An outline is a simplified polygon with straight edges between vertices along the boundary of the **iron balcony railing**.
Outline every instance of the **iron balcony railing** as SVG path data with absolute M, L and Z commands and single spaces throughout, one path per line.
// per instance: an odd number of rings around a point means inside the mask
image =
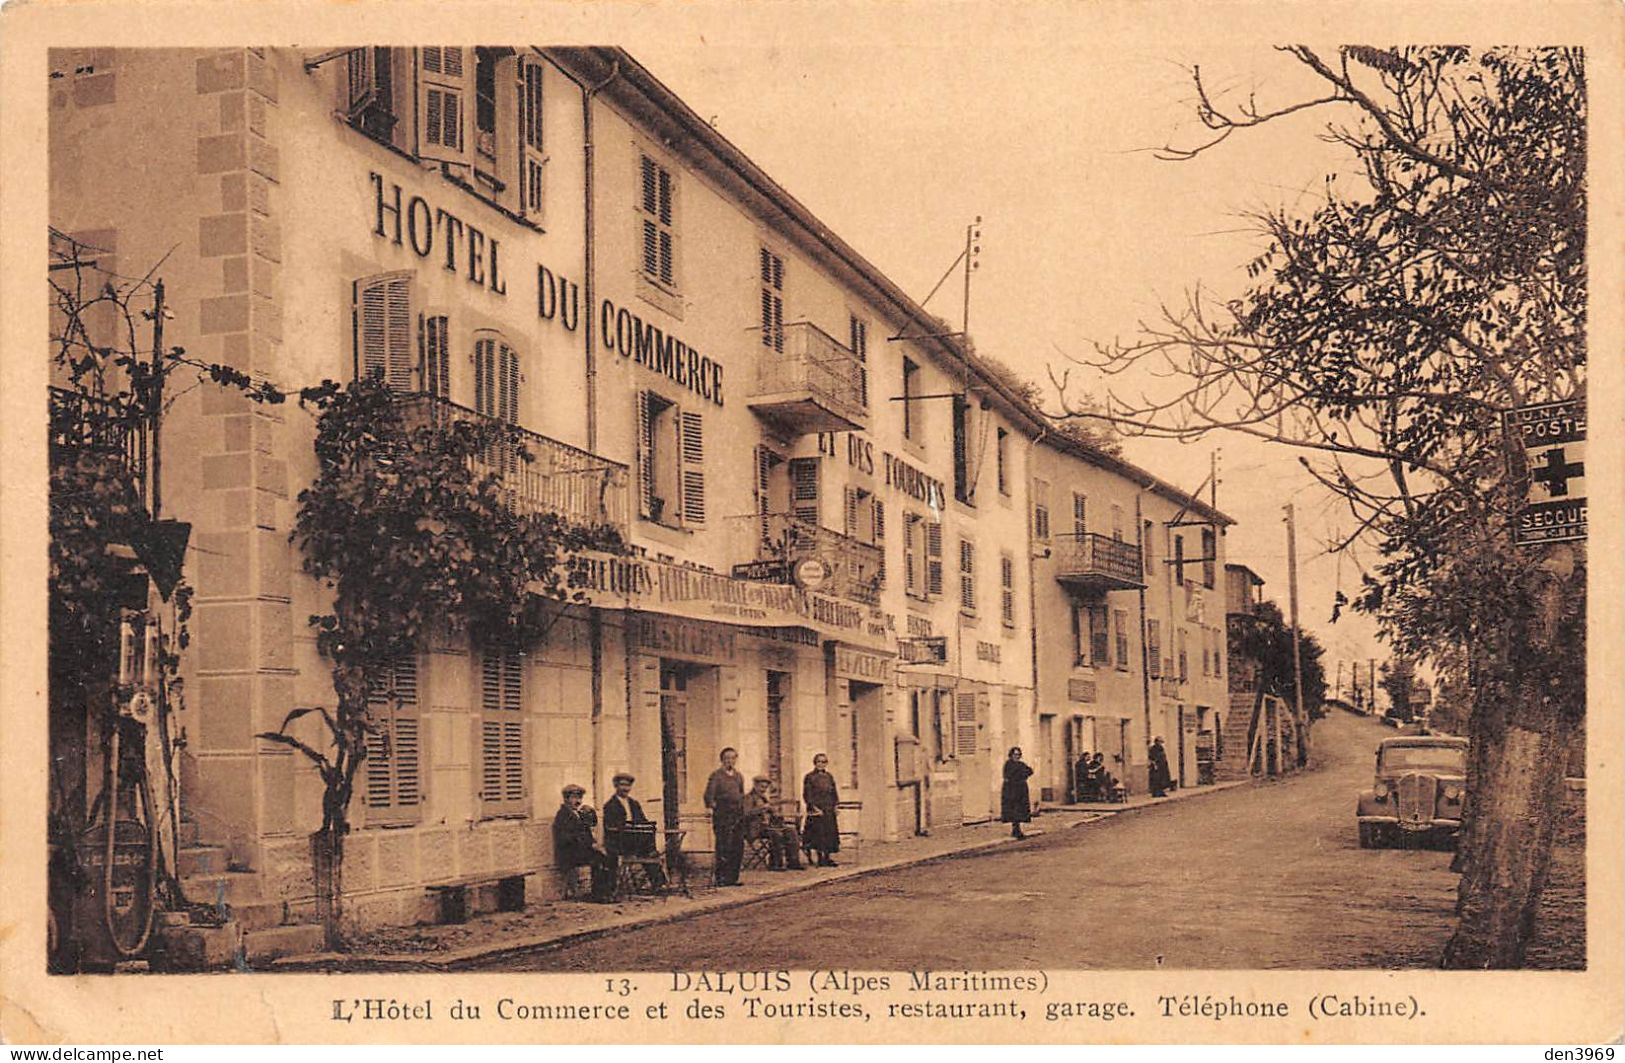
M 510 506 L 521 514 L 554 513 L 581 524 L 626 527 L 629 510 L 629 479 L 627 466 L 516 426 L 506 425 L 506 437 L 469 460 L 470 467 L 476 474 L 497 476 Z M 438 397 L 419 394 L 403 397 L 402 402 L 408 425 L 423 424 L 443 429 L 462 422 L 496 424 L 497 419 Z
M 819 559 L 829 566 L 829 579 L 823 591 L 864 605 L 878 604 L 882 554 L 878 546 L 860 541 L 789 513 L 766 513 L 730 518 L 753 543 L 753 561 L 765 563 L 763 572 L 777 582 L 789 582 L 795 564 L 808 559 Z
M 753 397 L 777 397 L 806 392 L 812 400 L 839 417 L 860 425 L 866 422 L 866 367 L 852 351 L 810 322 L 794 322 L 782 326 L 782 351 L 768 344 L 759 352 L 757 379 Z
M 49 393 L 49 446 L 56 454 L 74 451 L 95 453 L 122 469 L 144 503 L 145 497 L 149 419 L 140 409 L 129 403 L 59 387 L 51 387 Z
M 1055 546 L 1055 568 L 1059 580 L 1097 584 L 1111 588 L 1127 588 L 1143 586 L 1141 551 L 1137 545 L 1094 533 L 1073 533 L 1052 536 Z

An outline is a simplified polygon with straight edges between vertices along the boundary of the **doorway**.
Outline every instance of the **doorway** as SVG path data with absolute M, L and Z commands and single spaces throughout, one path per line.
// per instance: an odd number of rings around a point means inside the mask
M 781 797 L 791 796 L 786 792 L 783 765 L 783 712 L 790 690 L 791 674 L 769 669 L 766 673 L 766 729 L 767 733 L 766 772 L 772 780 L 774 789 Z
M 660 671 L 660 706 L 663 813 L 664 827 L 673 830 L 678 829 L 681 810 L 687 795 L 688 747 L 687 729 L 688 715 L 687 672 L 682 666 L 663 662 Z

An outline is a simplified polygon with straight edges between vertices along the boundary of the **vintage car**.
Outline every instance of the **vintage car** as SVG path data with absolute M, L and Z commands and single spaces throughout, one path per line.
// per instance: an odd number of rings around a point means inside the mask
M 1377 749 L 1374 787 L 1359 795 L 1357 810 L 1359 843 L 1362 848 L 1373 848 L 1390 840 L 1453 836 L 1460 828 L 1465 785 L 1468 739 L 1438 735 L 1420 735 L 1388 738 Z

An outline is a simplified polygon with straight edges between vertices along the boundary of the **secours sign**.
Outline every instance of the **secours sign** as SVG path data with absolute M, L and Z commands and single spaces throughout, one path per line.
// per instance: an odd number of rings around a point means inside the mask
M 1523 446 L 1529 478 L 1528 501 L 1518 515 L 1514 530 L 1514 542 L 1521 546 L 1584 540 L 1587 535 L 1587 503 L 1585 481 L 1586 414 L 1584 401 L 1576 399 L 1516 408 L 1504 413 L 1504 425 L 1509 438 Z

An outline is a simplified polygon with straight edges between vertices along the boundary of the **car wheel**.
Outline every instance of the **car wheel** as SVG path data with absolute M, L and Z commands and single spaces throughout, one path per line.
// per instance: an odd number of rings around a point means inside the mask
M 1380 842 L 1379 828 L 1376 824 L 1362 823 L 1358 825 L 1359 846 L 1363 849 L 1379 848 Z

